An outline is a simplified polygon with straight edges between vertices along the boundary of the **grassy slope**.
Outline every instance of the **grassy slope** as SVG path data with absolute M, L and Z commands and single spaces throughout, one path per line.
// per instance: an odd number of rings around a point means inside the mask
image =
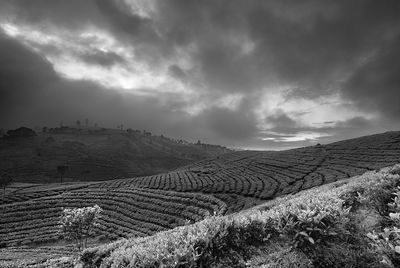
M 101 267 L 157 267 L 162 263 L 168 267 L 197 267 L 202 263 L 203 267 L 364 267 L 391 267 L 400 264 L 400 255 L 390 248 L 389 243 L 397 244 L 400 240 L 391 239 L 386 245 L 384 239 L 371 246 L 372 240 L 365 235 L 381 232 L 383 227 L 394 227 L 397 223 L 390 219 L 388 203 L 393 202 L 393 194 L 400 183 L 400 165 L 377 172 L 373 171 L 344 181 L 332 183 L 290 196 L 286 196 L 247 211 L 224 217 L 211 217 L 192 225 L 181 227 L 146 238 L 123 240 L 107 245 L 86 250 L 80 258 L 86 265 L 101 265 Z
M 228 152 L 231 152 L 223 147 L 213 146 L 202 146 L 191 144 L 183 144 L 168 138 L 157 136 L 151 136 L 134 133 L 128 135 L 127 131 L 122 131 L 109 129 L 101 132 L 89 133 L 85 130 L 68 133 L 38 133 L 37 138 L 0 139 L 0 170 L 9 173 L 17 182 L 34 182 L 38 183 L 51 182 L 58 182 L 57 166 L 64 165 L 69 165 L 64 181 L 78 181 L 105 180 L 117 177 L 131 177 L 155 174 L 170 171 L 198 160 Z

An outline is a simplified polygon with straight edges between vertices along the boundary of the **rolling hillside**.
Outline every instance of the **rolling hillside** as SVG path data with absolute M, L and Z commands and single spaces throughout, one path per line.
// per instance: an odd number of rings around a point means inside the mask
M 81 129 L 65 127 L 46 130 L 46 132 L 37 132 L 37 136 L 29 137 L 7 138 L 0 139 L 0 171 L 9 174 L 14 181 L 43 183 L 48 182 L 59 182 L 61 175 L 56 167 L 65 167 L 65 171 L 63 181 L 88 181 L 149 175 L 167 172 L 202 159 L 230 152 L 226 147 L 204 144 L 194 144 L 179 140 L 175 140 L 162 136 L 156 136 L 144 131 L 109 129 Z
M 149 237 L 124 239 L 108 244 L 87 249 L 77 257 L 48 260 L 43 267 L 50 264 L 59 267 L 64 267 L 75 262 L 88 267 L 110 268 L 115 267 L 222 267 L 249 268 L 317 268 L 321 267 L 344 268 L 393 268 L 400 267 L 400 235 L 398 234 L 400 225 L 400 165 L 396 165 L 372 171 L 340 181 L 330 183 L 294 194 L 276 198 L 257 207 L 227 216 L 213 216 L 191 225 L 176 228 L 172 230 L 161 232 Z
M 269 152 L 247 151 L 236 152 L 205 160 L 169 173 L 153 176 L 103 182 L 100 187 L 116 187 L 125 186 L 183 192 L 197 192 L 212 195 L 224 201 L 228 207 L 228 212 L 235 212 L 263 201 L 271 199 L 277 196 L 296 192 L 316 186 L 360 174 L 364 172 L 395 164 L 400 162 L 400 132 L 390 132 L 324 145 L 319 145 L 284 151 Z
M 275 152 L 243 151 L 226 154 L 211 158 L 183 167 L 171 172 L 156 175 L 88 183 L 39 185 L 21 186 L 3 196 L 0 210 L 3 215 L 0 220 L 0 238 L 3 247 L 13 247 L 39 245 L 45 245 L 50 242 L 54 243 L 62 239 L 57 232 L 57 220 L 63 207 L 77 207 L 97 204 L 105 210 L 101 218 L 102 225 L 98 229 L 98 242 L 113 240 L 120 237 L 138 237 L 151 235 L 161 231 L 198 221 L 210 215 L 223 215 L 243 210 L 285 194 L 296 193 L 302 190 L 343 179 L 369 171 L 400 163 L 400 132 L 388 132 L 329 144 Z

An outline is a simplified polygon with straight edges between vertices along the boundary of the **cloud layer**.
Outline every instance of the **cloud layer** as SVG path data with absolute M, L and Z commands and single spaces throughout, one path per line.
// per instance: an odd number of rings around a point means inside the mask
M 318 0 L 300 1 L 220 1 L 170 0 L 166 1 L 100 0 L 77 1 L 45 0 L 4 0 L 0 4 L 0 127 L 11 128 L 21 125 L 46 125 L 75 122 L 78 118 L 88 118 L 106 126 L 114 126 L 119 124 L 175 137 L 246 148 L 269 149 L 287 148 L 331 141 L 399 128 L 400 70 L 400 3 L 396 1 L 322 1 Z

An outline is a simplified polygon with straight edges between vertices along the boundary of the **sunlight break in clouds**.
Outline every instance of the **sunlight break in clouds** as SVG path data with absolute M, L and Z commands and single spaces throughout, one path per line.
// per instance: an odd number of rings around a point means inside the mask
M 285 135 L 281 133 L 269 132 L 265 132 L 266 135 L 271 134 L 278 137 L 265 137 L 260 139 L 264 141 L 283 142 L 290 142 L 309 141 L 314 142 L 320 138 L 325 137 L 329 137 L 333 135 L 327 133 L 313 132 L 299 132 L 291 136 L 289 135 L 285 136 Z
M 167 64 L 156 68 L 153 66 L 149 66 L 146 62 L 138 60 L 135 54 L 135 48 L 131 46 L 126 46 L 107 33 L 91 28 L 85 29 L 78 33 L 70 32 L 58 32 L 51 29 L 46 31 L 8 23 L 1 25 L 6 34 L 13 37 L 21 40 L 28 46 L 44 56 L 48 61 L 52 63 L 55 71 L 65 78 L 76 80 L 88 80 L 100 84 L 105 87 L 134 90 L 137 89 L 137 93 L 144 94 L 146 88 L 152 89 L 151 94 L 160 89 L 163 93 L 169 92 L 174 93 L 180 92 L 182 93 L 186 90 L 183 84 L 167 74 L 168 68 Z M 112 63 L 111 66 L 104 66 L 97 64 L 83 61 L 82 57 L 87 55 L 91 56 L 95 53 L 113 53 L 121 59 L 121 62 Z M 48 52 L 47 47 L 51 47 L 54 49 Z
M 130 11 L 134 14 L 136 14 L 144 18 L 152 18 L 154 13 L 156 12 L 154 3 L 153 1 L 145 0 L 124 0 L 125 3 L 130 7 Z
M 313 99 L 297 98 L 286 98 L 285 90 L 281 88 L 267 90 L 261 99 L 258 107 L 256 110 L 259 126 L 263 135 L 259 137 L 262 141 L 289 142 L 318 140 L 319 138 L 333 136 L 331 134 L 324 132 L 326 127 L 334 127 L 337 122 L 349 120 L 355 117 L 361 117 L 368 120 L 376 118 L 378 114 L 362 112 L 355 108 L 350 102 L 346 101 L 338 94 L 334 94 Z M 270 115 L 282 116 L 287 120 L 285 127 L 276 126 L 276 122 L 269 120 Z M 311 129 L 308 131 L 302 131 L 302 129 Z M 278 131 L 269 131 L 276 128 Z M 270 134 L 275 137 L 269 137 Z

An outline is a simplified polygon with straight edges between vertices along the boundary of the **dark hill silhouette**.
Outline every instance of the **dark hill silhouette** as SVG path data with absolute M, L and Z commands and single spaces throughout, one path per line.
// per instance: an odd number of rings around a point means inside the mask
M 6 135 L 3 137 L 6 139 L 25 138 L 27 138 L 37 136 L 36 132 L 29 128 L 25 127 L 21 127 L 14 130 L 8 130 Z
M 215 145 L 197 144 L 189 143 L 182 140 L 175 140 L 162 136 L 156 136 L 146 131 L 97 128 L 83 129 L 63 126 L 56 128 L 43 128 L 43 132 L 35 132 L 27 128 L 21 128 L 9 131 L 0 141 L 0 169 L 5 171 L 18 182 L 41 182 L 105 180 L 109 179 L 150 175 L 171 171 L 179 167 L 207 158 L 222 154 L 231 151 L 224 147 Z

